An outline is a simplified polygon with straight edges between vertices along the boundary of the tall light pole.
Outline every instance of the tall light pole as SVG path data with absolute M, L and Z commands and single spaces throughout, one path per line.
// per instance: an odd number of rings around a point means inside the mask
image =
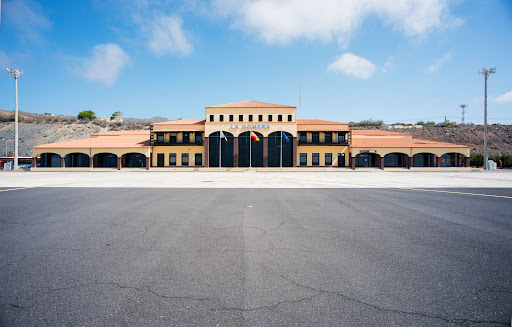
M 490 74 L 495 74 L 496 72 L 496 68 L 491 68 L 488 70 L 484 68 L 483 68 L 481 72 L 478 73 L 484 75 L 485 79 L 484 108 L 484 169 L 488 171 L 488 162 L 487 143 L 487 79 Z
M 12 70 L 8 68 L 6 68 L 6 73 L 9 75 L 13 76 L 15 80 L 15 143 L 14 148 L 15 146 L 14 153 L 14 170 L 18 170 L 18 159 L 19 161 L 18 154 L 18 100 L 17 79 L 18 77 L 24 73 L 18 69 Z

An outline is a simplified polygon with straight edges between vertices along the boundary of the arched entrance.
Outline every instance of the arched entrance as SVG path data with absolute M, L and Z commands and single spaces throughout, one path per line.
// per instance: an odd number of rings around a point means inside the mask
M 219 151 L 221 151 L 221 163 L 222 167 L 233 167 L 233 150 L 234 138 L 232 133 L 222 131 L 227 139 L 223 138 L 220 138 L 220 132 L 215 132 L 210 134 L 208 138 L 209 140 L 209 167 L 219 167 Z M 219 139 L 221 143 L 219 147 Z
M 110 153 L 101 153 L 94 155 L 94 167 L 103 168 L 113 168 L 117 167 L 117 155 Z
M 446 153 L 441 156 L 441 167 L 461 167 L 462 165 L 462 154 L 456 153 Z
M 61 156 L 57 154 L 53 153 L 42 153 L 40 156 L 40 167 L 61 167 Z
M 356 160 L 355 165 L 357 167 L 378 167 L 379 165 L 379 161 L 380 157 L 378 154 L 370 153 L 362 153 L 364 154 L 360 154 L 356 155 L 355 160 Z
M 285 137 L 281 138 L 281 131 L 271 133 L 268 137 L 268 167 L 280 167 L 281 163 L 281 144 L 282 146 L 282 167 L 293 167 L 293 137 L 290 133 L 284 132 L 287 137 L 289 141 L 287 143 Z
M 89 155 L 82 153 L 71 153 L 66 155 L 65 160 L 66 164 L 66 167 L 89 167 Z
M 245 132 L 239 135 L 238 140 L 239 146 L 238 150 L 239 158 L 239 167 L 249 167 L 250 157 L 252 162 L 251 165 L 253 167 L 263 167 L 263 138 L 262 134 L 252 131 L 258 137 L 260 141 L 258 142 L 250 138 L 250 132 Z M 252 150 L 252 154 L 250 154 L 250 149 Z
M 127 153 L 122 156 L 122 167 L 140 168 L 145 167 L 146 167 L 146 157 L 144 154 L 136 153 Z
M 434 154 L 430 153 L 418 153 L 413 156 L 413 167 L 435 167 L 436 165 L 435 159 L 436 157 Z
M 406 154 L 400 153 L 390 153 L 384 156 L 384 167 L 407 167 L 407 161 L 408 157 Z

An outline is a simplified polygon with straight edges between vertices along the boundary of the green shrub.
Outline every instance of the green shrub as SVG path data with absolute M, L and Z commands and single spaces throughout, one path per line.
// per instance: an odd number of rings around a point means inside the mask
M 96 119 L 96 116 L 94 112 L 90 110 L 86 110 L 88 111 L 83 111 L 78 114 L 77 118 L 80 120 L 87 120 L 92 121 Z

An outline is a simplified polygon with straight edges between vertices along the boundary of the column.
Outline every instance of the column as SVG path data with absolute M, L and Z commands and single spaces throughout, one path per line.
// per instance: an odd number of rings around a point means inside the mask
M 90 156 L 89 159 L 89 167 L 92 169 L 94 166 L 94 156 Z
M 441 167 L 441 157 L 437 157 L 437 167 Z
M 470 157 L 465 157 L 464 159 L 465 163 L 465 167 L 470 167 Z
M 146 170 L 149 170 L 151 165 L 151 159 L 150 157 L 146 157 Z
M 412 169 L 411 168 L 413 165 L 413 157 L 409 157 L 408 160 L 408 169 Z
M 64 167 L 62 168 L 66 167 L 65 164 L 65 157 L 61 157 L 61 167 Z
M 204 165 L 205 167 L 209 167 L 209 138 L 207 137 L 205 137 L 204 144 Z
M 383 156 L 379 156 L 380 158 L 380 169 L 383 170 L 384 170 L 384 158 Z
M 32 168 L 37 168 L 37 157 L 32 157 Z
M 233 142 L 233 165 L 234 167 L 238 167 L 238 141 L 239 143 L 238 137 L 234 137 Z
M 349 163 L 352 170 L 355 170 L 355 157 L 352 156 L 350 152 L 349 155 Z
M 117 159 L 117 169 L 120 170 L 121 170 L 121 165 L 122 167 L 121 162 L 121 157 L 118 156 Z
M 122 167 L 125 167 L 126 165 L 126 157 L 124 154 L 121 158 L 121 163 Z
M 297 143 L 297 137 L 293 137 L 293 151 L 292 155 L 293 161 L 293 167 L 297 167 L 297 156 L 298 152 Z
M 263 167 L 268 167 L 268 137 L 263 137 Z
M 458 167 L 462 167 L 462 160 L 463 162 L 462 158 L 462 155 L 458 154 Z
M 433 154 L 428 155 L 430 156 L 429 167 L 431 167 L 435 166 L 435 155 Z

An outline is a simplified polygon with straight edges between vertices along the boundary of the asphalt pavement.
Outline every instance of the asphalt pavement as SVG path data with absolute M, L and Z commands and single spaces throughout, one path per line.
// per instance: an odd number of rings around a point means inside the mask
M 19 189 L 4 187 L 0 193 L 0 326 L 510 326 L 512 312 L 512 189 L 455 188 L 429 189 L 366 188 L 170 188 L 130 188 L 42 187 Z

